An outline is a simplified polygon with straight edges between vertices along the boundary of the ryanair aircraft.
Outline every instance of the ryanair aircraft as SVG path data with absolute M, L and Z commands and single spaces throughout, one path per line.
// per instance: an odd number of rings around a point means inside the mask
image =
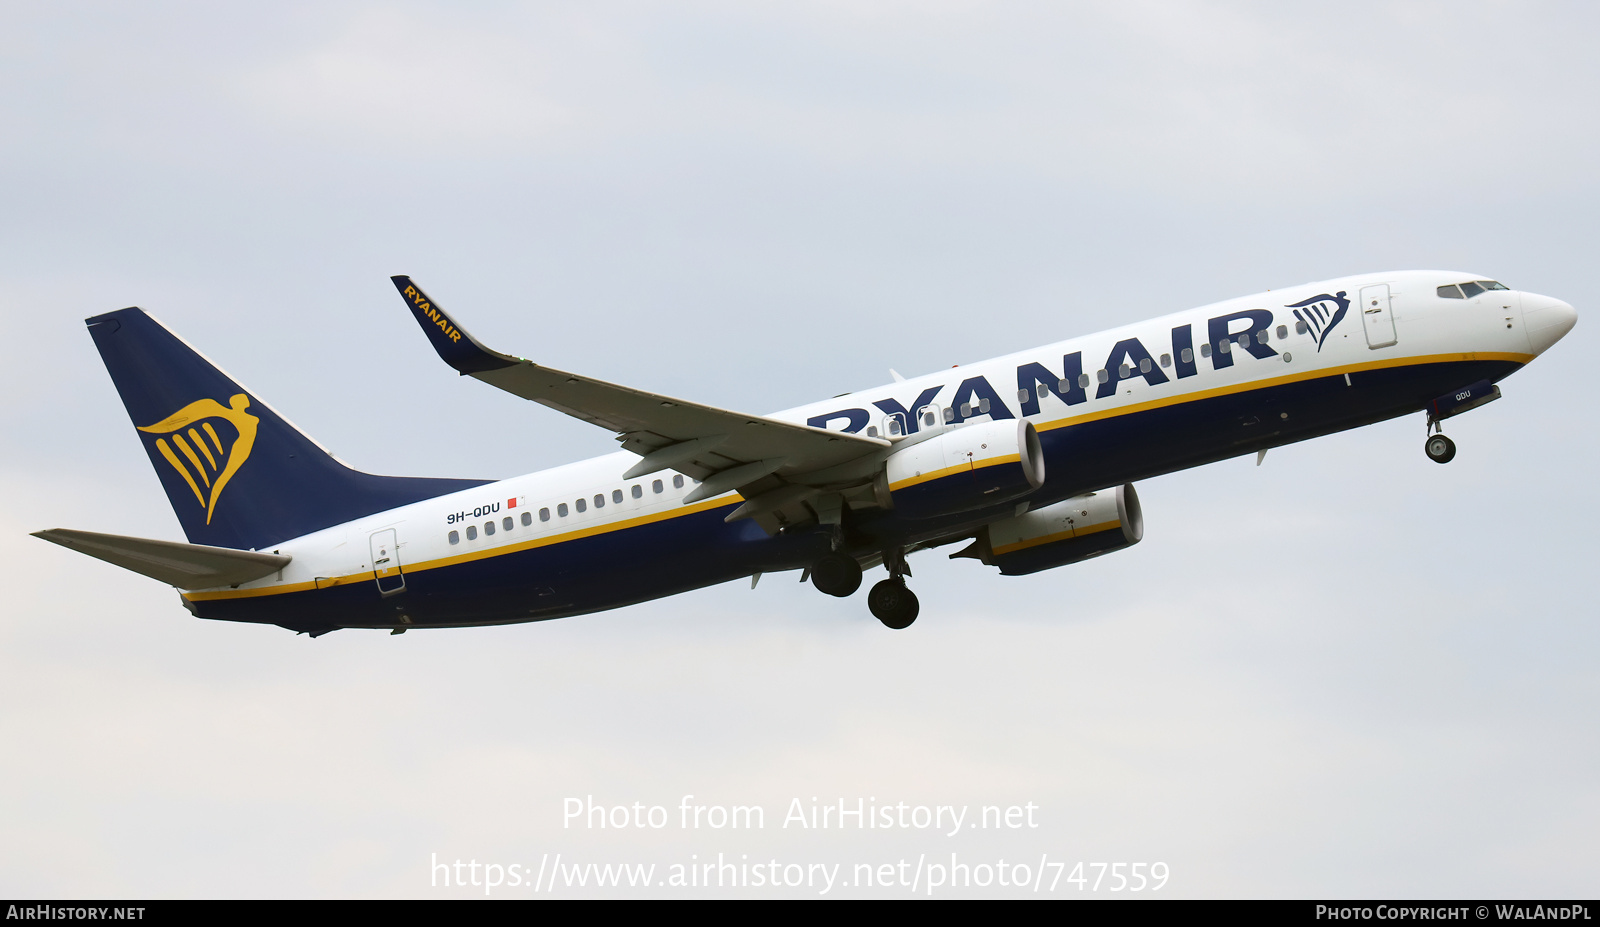
M 1412 271 L 1351 277 L 1231 300 L 1155 320 L 891 384 L 768 416 L 744 414 L 568 373 L 484 347 L 406 276 L 392 280 L 440 357 L 457 372 L 612 431 L 623 449 L 607 456 L 499 482 L 378 476 L 348 468 L 143 311 L 134 307 L 90 318 L 87 324 L 190 544 L 54 528 L 36 536 L 174 585 L 196 617 L 273 624 L 314 637 L 339 628 L 407 629 L 505 624 L 596 612 L 741 578 L 797 569 L 822 593 L 843 597 L 858 591 L 864 571 L 882 565 L 888 574 L 867 594 L 870 612 L 889 628 L 907 628 L 918 615 L 918 601 L 906 585 L 908 553 L 945 545 L 1013 577 L 1069 564 L 1132 546 L 1143 536 L 1136 480 L 1418 412 L 1426 413 L 1426 454 L 1444 464 L 1457 452 L 1441 421 L 1501 397 L 1497 383 L 1548 349 L 1576 324 L 1572 306 L 1471 274 Z

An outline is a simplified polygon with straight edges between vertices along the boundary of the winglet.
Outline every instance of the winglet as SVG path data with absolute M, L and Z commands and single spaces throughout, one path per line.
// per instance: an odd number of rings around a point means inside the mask
M 436 351 L 444 361 L 463 375 L 467 375 L 516 365 L 520 360 L 489 349 L 476 340 L 438 307 L 407 275 L 395 275 L 391 279 Z

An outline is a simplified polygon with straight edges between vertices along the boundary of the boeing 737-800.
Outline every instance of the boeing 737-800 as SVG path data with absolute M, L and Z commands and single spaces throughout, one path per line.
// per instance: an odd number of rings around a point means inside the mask
M 906 585 L 908 553 L 947 544 L 1009 576 L 1075 563 L 1138 543 L 1144 529 L 1134 481 L 1409 414 L 1425 414 L 1427 456 L 1444 464 L 1456 453 L 1440 422 L 1500 397 L 1497 383 L 1553 346 L 1577 321 L 1572 306 L 1466 273 L 1412 271 L 1356 276 L 1250 296 L 850 394 L 766 417 L 726 410 L 565 372 L 483 347 L 406 276 L 393 282 L 440 357 L 457 372 L 615 432 L 622 450 L 606 456 L 503 481 L 380 477 L 348 468 L 143 311 L 133 307 L 90 318 L 86 323 L 190 543 L 55 529 L 37 536 L 174 585 L 196 617 L 274 624 L 315 636 L 340 628 L 410 629 L 505 624 L 601 611 L 762 573 L 799 570 L 823 594 L 849 596 L 861 586 L 863 571 L 883 565 L 888 575 L 868 593 L 869 610 L 887 627 L 904 629 L 918 616 L 918 601 Z

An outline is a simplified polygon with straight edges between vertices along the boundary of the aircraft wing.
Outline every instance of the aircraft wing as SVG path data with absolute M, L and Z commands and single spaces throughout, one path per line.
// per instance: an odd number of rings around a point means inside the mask
M 827 430 L 708 406 L 557 370 L 487 348 L 465 331 L 405 275 L 391 278 L 440 357 L 462 374 L 618 433 L 622 446 L 644 458 L 624 476 L 629 479 L 670 468 L 704 482 L 684 498 L 687 504 L 737 488 L 748 498 L 809 474 L 830 470 L 890 447 L 887 440 Z

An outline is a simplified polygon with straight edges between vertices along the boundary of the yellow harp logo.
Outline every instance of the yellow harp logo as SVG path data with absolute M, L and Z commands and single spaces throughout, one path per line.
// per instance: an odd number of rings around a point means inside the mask
M 157 439 L 156 446 L 160 453 L 179 473 L 194 493 L 197 500 L 206 510 L 208 525 L 224 486 L 248 458 L 253 447 L 259 418 L 244 411 L 250 404 L 249 397 L 242 393 L 231 396 L 228 408 L 211 399 L 203 399 L 193 402 L 161 421 L 138 429 L 142 432 L 170 436 Z M 225 423 L 233 433 L 230 445 L 225 443 L 214 426 L 213 421 Z

